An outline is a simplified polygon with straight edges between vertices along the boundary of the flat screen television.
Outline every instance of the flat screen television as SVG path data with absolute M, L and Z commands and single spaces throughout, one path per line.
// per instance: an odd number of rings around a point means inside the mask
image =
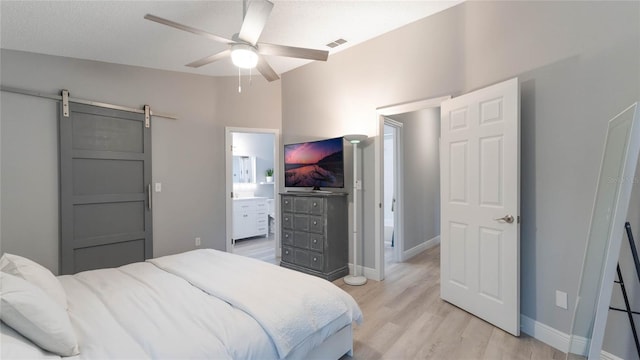
M 343 137 L 329 139 L 284 145 L 285 187 L 311 187 L 315 190 L 322 188 L 344 188 L 344 168 L 343 145 Z

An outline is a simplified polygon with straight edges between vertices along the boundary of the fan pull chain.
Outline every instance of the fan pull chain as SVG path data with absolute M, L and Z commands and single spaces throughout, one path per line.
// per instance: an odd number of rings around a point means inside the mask
M 241 71 L 239 67 L 238 68 L 238 81 L 239 79 L 238 84 L 239 84 L 238 87 L 238 93 L 241 93 L 242 90 L 241 85 Z

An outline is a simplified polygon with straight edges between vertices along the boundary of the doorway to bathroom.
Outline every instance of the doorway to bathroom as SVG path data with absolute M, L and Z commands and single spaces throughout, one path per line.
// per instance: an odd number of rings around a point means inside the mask
M 277 190 L 277 169 L 279 169 L 279 158 L 277 152 L 279 141 L 279 130 L 272 129 L 226 128 L 226 179 L 228 196 L 227 201 L 227 251 L 261 260 L 275 264 L 279 262 L 279 233 L 277 223 L 279 208 L 276 200 Z

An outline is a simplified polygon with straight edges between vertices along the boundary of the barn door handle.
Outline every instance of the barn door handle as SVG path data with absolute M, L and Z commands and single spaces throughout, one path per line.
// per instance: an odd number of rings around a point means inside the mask
M 499 221 L 503 221 L 507 223 L 513 223 L 514 221 L 514 217 L 510 215 L 505 215 L 504 217 L 495 219 L 493 220 Z
M 148 209 L 151 210 L 152 208 L 152 183 L 148 184 L 147 189 L 148 205 Z

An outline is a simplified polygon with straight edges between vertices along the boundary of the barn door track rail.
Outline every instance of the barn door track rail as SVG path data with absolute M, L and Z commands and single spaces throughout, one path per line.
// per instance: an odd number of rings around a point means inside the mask
M 69 91 L 65 89 L 62 90 L 60 95 L 47 94 L 35 91 L 4 86 L 0 86 L 0 91 L 13 93 L 37 97 L 49 99 L 62 102 L 63 110 L 63 116 L 68 117 L 69 115 L 69 108 L 68 103 L 71 102 L 125 111 L 145 114 L 145 127 L 150 127 L 150 117 L 152 116 L 170 119 L 177 120 L 177 116 L 169 114 L 163 113 L 152 112 L 149 105 L 144 105 L 143 109 L 139 109 L 118 105 L 70 97 Z

